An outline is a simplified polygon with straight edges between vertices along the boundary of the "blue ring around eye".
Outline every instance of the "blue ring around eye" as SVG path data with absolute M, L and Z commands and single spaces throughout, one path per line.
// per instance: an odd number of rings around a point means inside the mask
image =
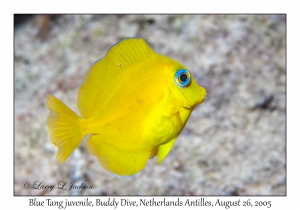
M 177 71 L 175 77 L 175 81 L 178 86 L 183 87 L 187 86 L 190 82 L 190 74 L 188 70 L 184 69 L 181 69 Z M 186 79 L 185 81 L 181 81 L 180 76 L 182 75 L 184 74 L 186 75 Z

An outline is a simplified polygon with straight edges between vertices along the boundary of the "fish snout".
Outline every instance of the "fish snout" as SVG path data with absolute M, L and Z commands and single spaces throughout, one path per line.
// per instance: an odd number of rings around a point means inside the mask
M 200 89 L 199 98 L 197 102 L 197 104 L 199 104 L 203 103 L 205 98 L 207 94 L 206 89 L 201 86 L 200 85 Z

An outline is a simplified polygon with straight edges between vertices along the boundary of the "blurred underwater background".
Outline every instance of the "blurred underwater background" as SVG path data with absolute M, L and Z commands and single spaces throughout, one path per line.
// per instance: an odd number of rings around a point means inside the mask
M 286 15 L 103 15 L 18 15 L 14 16 L 14 96 L 15 100 L 14 179 L 14 195 L 20 195 L 286 195 Z M 77 113 L 77 92 L 86 73 L 93 62 L 102 57 L 113 44 L 127 37 L 141 37 L 158 53 L 172 58 L 187 66 L 199 84 L 207 89 L 206 100 L 193 111 L 187 124 L 170 153 L 161 164 L 156 165 L 156 159 L 149 160 L 144 170 L 131 177 L 119 177 L 105 170 L 98 162 L 96 158 L 88 153 L 83 142 L 63 165 L 58 164 L 55 157 L 58 149 L 51 143 L 46 123 L 48 112 L 45 105 L 46 95 L 53 94 Z M 92 189 L 78 189 L 64 190 L 56 188 L 59 183 L 64 183 L 80 185 L 93 186 Z M 45 187 L 51 185 L 56 186 L 51 191 Z

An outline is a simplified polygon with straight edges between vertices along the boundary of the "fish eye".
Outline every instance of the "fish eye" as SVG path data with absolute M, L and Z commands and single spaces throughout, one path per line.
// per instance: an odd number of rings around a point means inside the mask
M 190 82 L 190 76 L 191 78 L 189 71 L 185 69 L 181 69 L 177 71 L 175 77 L 175 81 L 178 86 L 183 87 L 187 86 Z

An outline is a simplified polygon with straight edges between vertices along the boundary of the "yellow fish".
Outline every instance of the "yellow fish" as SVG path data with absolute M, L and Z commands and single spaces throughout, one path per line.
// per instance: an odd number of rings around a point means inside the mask
M 78 106 L 81 116 L 79 116 L 54 96 L 48 94 L 46 104 L 49 110 L 48 125 L 51 141 L 59 149 L 56 158 L 59 163 L 63 163 L 79 145 L 83 139 L 87 136 L 86 148 L 92 155 L 96 156 L 101 165 L 107 170 L 121 176 L 129 176 L 137 173 L 145 167 L 148 159 L 157 156 L 158 165 L 167 156 L 195 106 L 203 102 L 207 91 L 198 85 L 186 67 L 173 59 L 156 53 L 151 49 L 142 38 L 127 38 L 112 46 L 103 58 L 96 61 L 86 75 L 78 92 Z

